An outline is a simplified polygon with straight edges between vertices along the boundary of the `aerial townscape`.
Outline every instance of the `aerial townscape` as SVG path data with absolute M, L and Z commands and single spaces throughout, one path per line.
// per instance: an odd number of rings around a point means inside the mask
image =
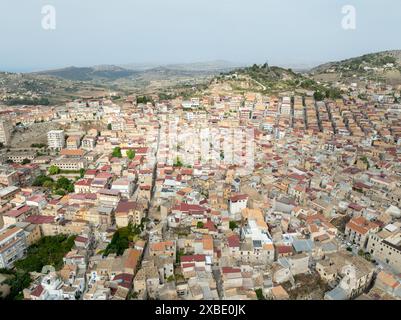
M 0 73 L 0 297 L 7 300 L 401 300 L 401 51 L 385 51 L 325 64 L 306 70 L 295 70 L 272 66 L 268 63 L 242 66 L 217 61 L 204 65 L 170 65 L 134 70 L 128 66 L 77 67 L 32 73 Z

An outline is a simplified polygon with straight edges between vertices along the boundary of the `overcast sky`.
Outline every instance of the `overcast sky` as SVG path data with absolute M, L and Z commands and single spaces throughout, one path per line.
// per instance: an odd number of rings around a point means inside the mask
M 268 59 L 271 64 L 285 65 L 302 64 L 313 64 L 355 56 L 365 53 L 390 49 L 401 49 L 401 0 L 395 0 L 111 0 L 0 0 L 0 70 L 13 71 L 28 71 L 69 66 L 89 66 L 102 64 L 149 63 L 163 64 L 207 61 L 221 59 L 244 63 L 262 63 Z M 56 10 L 56 30 L 44 30 L 41 23 L 43 16 L 41 12 L 43 5 L 52 4 Z M 341 23 L 343 18 L 342 7 L 349 4 L 356 6 L 356 30 L 343 30 Z

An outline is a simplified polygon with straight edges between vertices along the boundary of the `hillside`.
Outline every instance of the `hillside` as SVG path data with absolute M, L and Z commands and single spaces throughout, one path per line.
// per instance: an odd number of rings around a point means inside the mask
M 330 62 L 316 67 L 310 70 L 310 73 L 316 81 L 331 81 L 335 80 L 340 81 L 354 81 L 356 77 L 365 80 L 373 80 L 380 81 L 392 84 L 397 84 L 401 83 L 401 50 L 395 50 L 393 51 L 386 51 L 368 54 L 336 62 Z
M 35 73 L 35 74 L 52 76 L 69 80 L 76 81 L 83 81 L 106 80 L 110 80 L 110 81 L 122 78 L 129 77 L 136 74 L 136 72 L 132 70 L 125 69 L 117 66 L 103 65 L 105 66 L 85 67 L 69 67 L 61 69 L 44 71 L 39 72 Z
M 80 97 L 88 97 L 105 96 L 110 92 L 111 86 L 103 83 L 97 83 L 69 80 L 58 77 L 42 74 L 26 73 L 0 73 L 0 104 L 11 105 L 42 105 L 63 103 L 67 100 L 74 99 Z
M 286 91 L 292 91 L 296 90 L 301 91 L 310 91 L 323 90 L 325 89 L 312 79 L 300 73 L 297 73 L 292 70 L 274 66 L 260 65 L 255 64 L 251 67 L 242 68 L 223 74 L 217 78 L 217 81 L 225 81 L 229 80 L 232 87 L 237 90 L 243 90 L 250 89 L 260 91 L 266 93 L 276 93 Z

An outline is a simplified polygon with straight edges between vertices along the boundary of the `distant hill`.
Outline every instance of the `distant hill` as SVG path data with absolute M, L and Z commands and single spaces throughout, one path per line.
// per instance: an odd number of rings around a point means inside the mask
M 37 72 L 33 74 L 35 74 L 52 76 L 69 80 L 76 81 L 89 81 L 106 79 L 107 80 L 114 80 L 129 77 L 136 74 L 137 72 L 116 66 L 110 65 L 101 65 L 103 66 L 85 67 L 69 67 L 61 69 L 52 70 Z
M 179 68 L 175 69 L 168 67 L 162 66 L 157 67 L 139 72 L 138 75 L 139 76 L 147 78 L 162 78 L 166 79 L 169 77 L 190 77 L 205 76 L 209 76 L 223 72 L 223 70 L 219 71 L 220 70 L 190 70 L 182 68 L 182 69 Z
M 121 65 L 121 67 L 132 70 L 139 71 L 146 71 L 154 69 L 160 69 L 160 68 L 178 71 L 197 72 L 217 72 L 228 71 L 245 65 L 239 63 L 235 63 L 223 60 L 217 60 L 213 61 L 203 62 L 176 64 L 156 65 L 158 64 L 131 64 Z
M 69 67 L 60 69 L 43 71 L 34 73 L 36 75 L 44 75 L 51 76 L 74 81 L 94 81 L 99 80 L 114 81 L 114 80 L 137 77 L 155 78 L 166 77 L 189 77 L 210 75 L 231 70 L 239 66 L 240 65 L 224 61 L 213 61 L 211 62 L 205 62 L 185 64 L 156 65 L 148 64 L 130 64 L 121 66 L 109 65 L 104 65 L 89 67 Z

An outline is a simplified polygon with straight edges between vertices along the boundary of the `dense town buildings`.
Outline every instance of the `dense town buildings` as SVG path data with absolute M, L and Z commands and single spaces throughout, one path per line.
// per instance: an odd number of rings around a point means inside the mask
M 258 92 L 235 93 L 218 84 L 212 85 L 202 97 L 182 98 L 137 104 L 132 98 L 118 104 L 107 99 L 70 102 L 62 111 L 48 110 L 47 119 L 69 124 L 67 129 L 49 131 L 47 148 L 34 148 L 32 152 L 17 150 L 5 151 L 0 171 L 0 267 L 12 268 L 14 261 L 25 258 L 27 248 L 45 236 L 75 236 L 73 246 L 64 256 L 61 268 L 34 274 L 32 283 L 23 292 L 23 298 L 33 300 L 64 299 L 69 300 L 182 299 L 186 300 L 219 299 L 314 299 L 345 300 L 374 295 L 389 299 L 400 299 L 399 274 L 401 270 L 400 245 L 401 154 L 399 125 L 401 116 L 399 104 L 375 97 L 387 97 L 393 93 L 381 87 L 361 90 L 369 95 L 364 101 L 353 94 L 354 86 L 342 98 L 315 101 L 313 94 L 289 92 L 269 96 Z

